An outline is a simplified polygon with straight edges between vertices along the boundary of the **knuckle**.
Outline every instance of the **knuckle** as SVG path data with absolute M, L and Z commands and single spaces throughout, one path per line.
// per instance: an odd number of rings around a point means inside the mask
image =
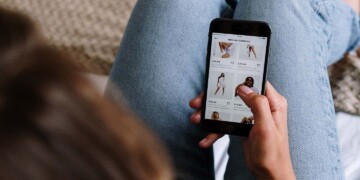
M 286 107 L 288 106 L 288 102 L 286 98 L 282 96 L 282 98 L 283 106 Z
M 280 95 L 276 100 L 276 101 L 271 109 L 273 110 L 271 111 L 283 111 L 287 110 L 288 105 L 287 100 L 285 97 Z
M 262 107 L 260 106 L 264 106 L 263 105 L 268 103 L 268 99 L 264 96 L 257 96 L 254 100 L 254 102 L 256 105 Z
M 252 99 L 252 101 L 251 110 L 253 114 L 258 114 L 259 112 L 260 111 L 268 106 L 269 102 L 267 98 L 266 97 L 261 95 L 258 95 Z
M 279 105 L 278 105 L 280 110 L 282 110 L 287 109 L 288 103 L 287 104 L 287 100 L 284 96 L 280 96 L 279 101 Z

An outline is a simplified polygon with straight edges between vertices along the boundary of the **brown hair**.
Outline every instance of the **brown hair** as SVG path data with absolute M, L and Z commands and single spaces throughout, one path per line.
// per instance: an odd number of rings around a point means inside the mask
M 217 120 L 219 119 L 215 119 L 215 114 L 218 114 L 218 118 L 219 116 L 219 112 L 215 111 L 214 110 L 211 116 L 212 121 L 213 120 Z
M 86 78 L 75 72 L 67 57 L 45 44 L 42 40 L 32 22 L 26 16 L 0 8 L 0 162 L 0 179 L 172 179 L 170 164 L 166 153 L 157 140 L 132 114 L 123 109 L 119 109 L 100 95 L 91 85 Z

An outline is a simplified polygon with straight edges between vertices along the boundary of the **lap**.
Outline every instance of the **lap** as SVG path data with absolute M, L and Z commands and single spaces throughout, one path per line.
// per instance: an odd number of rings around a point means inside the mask
M 227 7 L 224 1 L 217 0 L 187 1 L 164 0 L 152 1 L 139 0 L 133 11 L 111 73 L 110 80 L 121 89 L 122 93 L 129 103 L 130 108 L 164 141 L 172 157 L 178 179 L 212 179 L 214 175 L 212 149 L 200 149 L 197 144 L 205 135 L 201 128 L 190 124 L 188 120 L 193 110 L 188 107 L 189 100 L 202 92 L 205 69 L 205 57 L 207 46 L 207 34 L 211 20 L 221 15 Z M 107 94 L 111 97 L 111 90 L 107 89 Z
M 200 178 L 213 178 L 212 150 L 199 149 L 197 143 L 206 134 L 198 127 L 192 125 L 187 121 L 192 111 L 188 106 L 188 101 L 202 91 L 205 68 L 205 60 L 208 30 L 210 21 L 219 16 L 228 8 L 224 1 L 179 1 L 171 0 L 145 1 L 139 0 L 131 17 L 110 76 L 110 80 L 120 87 L 132 110 L 151 128 L 164 140 L 173 158 L 178 177 L 187 179 Z M 352 28 L 336 27 L 332 25 L 331 5 L 322 3 L 326 1 L 315 1 L 275 0 L 271 1 L 253 0 L 240 0 L 234 14 L 234 18 L 239 19 L 261 20 L 269 22 L 273 29 L 268 74 L 269 81 L 289 100 L 289 132 L 292 160 L 299 179 L 309 179 L 319 177 L 342 177 L 338 149 L 338 143 L 335 126 L 333 105 L 326 67 L 330 60 L 329 54 L 339 55 L 349 48 L 350 40 L 339 36 L 334 36 L 335 31 L 347 31 Z M 243 161 L 238 161 L 241 156 L 240 146 L 236 145 L 236 149 L 231 146 L 229 152 L 232 157 L 229 163 L 245 166 Z M 248 170 L 238 170 L 236 174 L 246 174 Z M 330 41 L 334 39 L 342 39 L 335 44 Z M 319 173 L 318 169 L 324 169 Z

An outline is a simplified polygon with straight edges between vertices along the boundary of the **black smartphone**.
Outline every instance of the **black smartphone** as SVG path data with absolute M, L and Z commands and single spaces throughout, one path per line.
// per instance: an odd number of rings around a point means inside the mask
M 202 118 L 201 123 L 204 130 L 211 132 L 236 135 L 247 136 L 256 120 L 254 120 L 252 112 L 246 105 L 239 96 L 237 91 L 240 86 L 247 86 L 257 93 L 264 94 L 265 90 L 266 76 L 271 32 L 271 28 L 266 22 L 254 21 L 245 21 L 219 18 L 213 20 L 210 25 L 207 55 L 207 61 L 204 92 Z

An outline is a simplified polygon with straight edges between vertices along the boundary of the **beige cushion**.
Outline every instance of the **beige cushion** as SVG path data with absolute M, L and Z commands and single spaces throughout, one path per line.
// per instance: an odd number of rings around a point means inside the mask
M 340 61 L 329 68 L 330 80 L 333 93 L 335 107 L 337 111 L 342 111 L 354 114 L 360 115 L 360 48 L 359 48 L 356 55 L 347 55 Z
M 0 0 L 2 6 L 17 10 L 24 12 L 29 15 L 38 22 L 44 34 L 54 46 L 67 52 L 75 56 L 75 63 L 80 70 L 100 74 L 108 74 L 110 70 L 116 54 L 122 36 L 132 9 L 136 1 L 134 0 Z

